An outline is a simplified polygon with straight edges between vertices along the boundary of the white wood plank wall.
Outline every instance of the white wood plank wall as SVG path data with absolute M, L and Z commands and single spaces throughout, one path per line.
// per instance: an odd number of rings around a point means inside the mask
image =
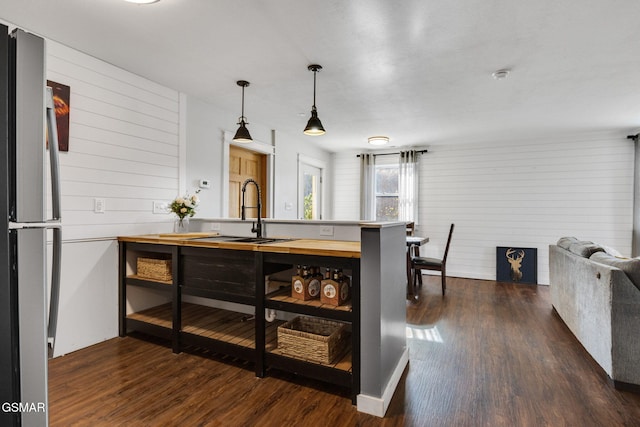
M 70 134 L 69 151 L 60 154 L 63 221 L 63 240 L 110 237 L 171 229 L 171 215 L 153 214 L 153 201 L 170 201 L 177 195 L 179 184 L 179 93 L 102 61 L 52 41 L 47 40 L 47 79 L 70 86 Z M 105 199 L 106 213 L 94 213 L 94 198 Z
M 582 137 L 499 143 L 454 145 L 433 147 L 421 160 L 420 231 L 433 238 L 423 251 L 429 255 L 442 255 L 449 223 L 457 223 L 450 254 L 448 272 L 454 276 L 495 279 L 495 246 L 533 247 L 538 249 L 538 282 L 548 284 L 548 246 L 563 236 L 573 236 L 614 247 L 625 255 L 630 255 L 633 202 L 633 144 L 620 134 L 592 134 Z
M 333 168 L 334 174 L 332 183 L 333 205 L 333 217 L 330 219 L 341 220 L 356 220 L 360 219 L 359 215 L 360 209 L 360 194 L 359 190 L 360 184 L 360 160 L 357 156 L 358 152 L 333 153 Z
M 628 257 L 631 251 L 633 196 L 633 144 L 621 133 L 592 133 L 579 136 L 473 144 L 432 145 L 420 161 L 420 200 L 417 233 L 430 237 L 430 242 L 422 248 L 422 255 L 442 257 L 450 222 L 456 225 L 448 262 L 448 274 L 452 276 L 495 280 L 496 246 L 534 247 L 538 249 L 538 283 L 548 284 L 548 245 L 554 243 L 562 236 L 573 236 L 613 247 Z M 337 201 L 359 196 L 359 182 L 336 179 L 336 214 L 354 219 L 358 214 L 357 208 L 351 212 L 338 212 L 339 205 Z M 351 162 L 351 155 L 336 155 L 336 164 Z

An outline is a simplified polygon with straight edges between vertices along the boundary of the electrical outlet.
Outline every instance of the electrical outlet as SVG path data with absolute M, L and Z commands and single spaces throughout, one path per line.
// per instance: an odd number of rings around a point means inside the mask
M 221 229 L 221 224 L 219 223 L 211 223 L 211 231 L 220 231 Z
M 99 198 L 94 198 L 94 213 L 105 213 L 106 208 L 105 203 L 106 205 L 105 199 Z
M 154 201 L 153 204 L 153 214 L 163 214 L 168 213 L 168 202 L 164 201 Z
M 334 227 L 332 226 L 321 226 L 320 231 L 320 236 L 333 236 L 334 234 Z

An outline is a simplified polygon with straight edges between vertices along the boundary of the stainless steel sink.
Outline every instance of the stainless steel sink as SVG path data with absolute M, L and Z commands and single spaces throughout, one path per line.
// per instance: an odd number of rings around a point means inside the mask
M 233 240 L 233 242 L 246 243 L 253 243 L 257 244 L 274 243 L 287 241 L 291 241 L 293 239 L 273 238 L 265 238 L 249 237 L 247 238 L 238 238 Z
M 189 239 L 193 241 L 210 242 L 227 242 L 248 243 L 261 244 L 282 242 L 286 241 L 290 241 L 294 239 L 278 238 L 266 238 L 248 237 L 226 236 L 223 235 L 219 236 L 205 237 Z
M 213 242 L 232 241 L 236 239 L 239 239 L 241 237 L 220 235 L 218 236 L 202 237 L 198 237 L 190 239 L 188 240 L 194 241 Z

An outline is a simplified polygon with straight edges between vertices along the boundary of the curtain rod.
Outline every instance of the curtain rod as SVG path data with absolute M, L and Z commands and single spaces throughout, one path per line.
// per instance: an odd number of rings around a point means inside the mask
M 393 152 L 389 153 L 372 153 L 374 157 L 377 156 L 394 155 L 398 155 L 401 153 L 399 152 Z M 416 153 L 419 154 L 427 153 L 429 151 L 426 149 L 422 149 L 424 150 L 416 150 Z M 361 155 L 357 153 L 356 157 L 361 157 Z

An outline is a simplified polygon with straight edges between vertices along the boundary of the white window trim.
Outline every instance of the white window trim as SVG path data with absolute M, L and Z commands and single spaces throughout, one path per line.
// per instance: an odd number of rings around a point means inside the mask
M 325 189 L 327 162 L 317 159 L 298 153 L 297 167 L 298 171 L 298 183 L 297 181 L 298 197 L 297 201 L 298 209 L 298 219 L 304 219 L 304 207 L 302 203 L 300 203 L 303 197 L 304 188 L 303 187 L 303 179 L 302 164 L 306 164 L 320 169 L 321 173 L 321 207 L 320 211 L 321 219 L 326 218 L 326 204 L 324 200 L 325 196 Z

